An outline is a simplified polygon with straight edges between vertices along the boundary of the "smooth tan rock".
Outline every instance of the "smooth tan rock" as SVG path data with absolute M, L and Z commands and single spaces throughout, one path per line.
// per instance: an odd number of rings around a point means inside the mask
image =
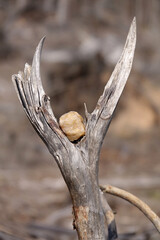
M 70 141 L 74 141 L 79 139 L 81 137 L 85 135 L 85 129 L 82 116 L 76 112 L 75 111 L 71 111 L 61 116 L 59 120 L 59 124 L 62 130 L 63 131 Z

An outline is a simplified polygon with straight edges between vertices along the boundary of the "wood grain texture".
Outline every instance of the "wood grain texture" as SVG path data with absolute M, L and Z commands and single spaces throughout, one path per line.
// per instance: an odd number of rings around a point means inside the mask
M 58 124 L 50 105 L 50 100 L 43 88 L 40 73 L 40 57 L 44 39 L 44 37 L 40 42 L 36 50 L 31 67 L 26 63 L 24 71 L 12 76 L 12 79 L 19 98 L 28 118 L 38 134 L 42 139 L 55 159 L 58 165 L 69 190 L 73 204 L 74 226 L 77 231 L 79 239 L 87 240 L 96 239 L 102 240 L 106 239 L 105 228 L 105 216 L 100 195 L 98 179 L 98 165 L 99 155 L 102 143 L 112 118 L 113 113 L 129 75 L 131 68 L 134 54 L 136 39 L 136 23 L 134 19 L 132 23 L 122 55 L 115 68 L 106 86 L 105 86 L 103 94 L 100 98 L 94 111 L 89 115 L 86 107 L 86 135 L 76 144 L 71 143 L 61 130 Z M 108 239 L 111 240 L 110 236 Z

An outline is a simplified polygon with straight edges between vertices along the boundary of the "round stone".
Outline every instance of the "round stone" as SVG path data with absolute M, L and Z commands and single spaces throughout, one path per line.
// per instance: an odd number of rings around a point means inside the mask
M 62 130 L 68 138 L 70 141 L 74 141 L 79 139 L 80 138 L 85 135 L 85 127 L 84 125 L 82 116 L 78 113 L 74 111 L 71 111 L 67 113 L 62 115 L 59 120 L 59 124 Z

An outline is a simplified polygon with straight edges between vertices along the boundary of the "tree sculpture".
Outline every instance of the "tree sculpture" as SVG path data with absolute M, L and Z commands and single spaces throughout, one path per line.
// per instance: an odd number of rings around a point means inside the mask
M 104 89 L 103 95 L 99 99 L 97 104 L 93 112 L 90 115 L 85 104 L 85 130 L 78 142 L 71 142 L 64 133 L 60 127 L 52 111 L 49 98 L 45 93 L 42 84 L 40 74 L 40 58 L 44 37 L 40 42 L 37 48 L 33 60 L 32 67 L 25 63 L 24 72 L 20 72 L 12 77 L 19 99 L 31 123 L 48 148 L 50 152 L 56 161 L 69 190 L 73 206 L 73 225 L 76 230 L 80 240 L 93 240 L 97 239 L 102 240 L 106 239 L 105 224 L 105 217 L 108 224 L 108 240 L 116 239 L 117 235 L 114 215 L 103 195 L 103 191 L 112 194 L 117 195 L 131 202 L 142 210 L 150 219 L 160 232 L 160 222 L 158 216 L 152 212 L 150 208 L 136 199 L 131 195 L 129 199 L 123 194 L 124 192 L 111 186 L 99 187 L 98 176 L 98 170 L 99 156 L 102 144 L 112 118 L 115 109 L 131 70 L 136 41 L 136 20 L 134 19 L 131 25 L 130 29 L 123 52 L 109 80 Z

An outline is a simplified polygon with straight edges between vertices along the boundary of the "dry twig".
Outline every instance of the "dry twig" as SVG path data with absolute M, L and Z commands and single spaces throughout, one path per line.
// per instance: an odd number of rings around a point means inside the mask
M 132 194 L 126 191 L 116 187 L 109 185 L 105 185 L 107 186 L 100 186 L 101 190 L 104 192 L 111 194 L 115 196 L 117 196 L 126 200 L 135 206 L 144 213 L 144 214 L 153 224 L 156 228 L 159 233 L 160 233 L 160 219 L 151 209 L 148 205 L 138 198 Z

